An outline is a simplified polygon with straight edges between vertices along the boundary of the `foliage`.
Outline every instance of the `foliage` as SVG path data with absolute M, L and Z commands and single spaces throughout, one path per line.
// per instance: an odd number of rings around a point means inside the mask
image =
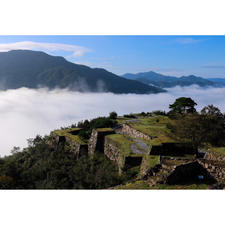
M 168 113 L 173 114 L 185 114 L 192 113 L 196 112 L 195 106 L 197 105 L 191 98 L 181 97 L 177 99 L 176 100 L 173 104 L 169 105 L 169 108 L 172 110 Z
M 117 114 L 114 110 L 113 112 L 110 112 L 109 117 L 110 119 L 115 120 L 116 120 L 118 115 Z
M 127 118 L 136 118 L 136 116 L 131 113 L 129 114 L 124 114 L 123 116 Z
M 159 115 L 166 116 L 167 115 L 165 111 L 157 110 L 155 111 L 154 111 L 151 113 L 155 115 Z
M 91 158 L 83 155 L 78 161 L 76 155 L 68 151 L 64 151 L 62 146 L 56 150 L 45 143 L 49 137 L 43 137 L 37 143 L 34 139 L 31 145 L 27 148 L 20 152 L 15 153 L 0 160 L 0 188 L 11 189 L 99 189 L 111 187 L 121 183 L 123 178 L 118 175 L 118 171 L 115 165 L 102 154 L 100 155 L 96 154 Z
M 189 140 L 196 148 L 204 144 L 208 143 L 216 146 L 220 146 L 225 144 L 225 121 L 224 116 L 220 113 L 219 109 L 211 105 L 202 109 L 201 114 L 196 113 L 177 116 L 175 122 L 169 125 L 168 127 L 176 137 Z
M 116 119 L 113 119 L 109 117 L 100 117 L 93 119 L 89 121 L 87 120 L 78 122 L 78 124 L 73 126 L 75 126 L 83 129 L 77 134 L 82 138 L 80 139 L 85 139 L 85 140 L 89 139 L 91 135 L 92 129 L 103 128 L 112 128 L 116 126 L 117 124 L 117 123 Z

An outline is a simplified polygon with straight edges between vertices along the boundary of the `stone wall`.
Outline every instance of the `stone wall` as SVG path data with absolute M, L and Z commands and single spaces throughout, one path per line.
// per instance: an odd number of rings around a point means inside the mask
M 105 137 L 104 150 L 104 154 L 111 160 L 115 162 L 118 168 L 119 172 L 120 175 L 122 173 L 122 169 L 124 166 L 124 161 L 125 161 L 123 157 L 120 153 L 120 149 L 115 145 L 112 143 L 106 138 Z
M 225 163 L 225 156 L 211 152 L 206 152 L 205 157 L 204 155 L 204 159 L 208 160 L 219 161 L 224 161 Z
M 147 140 L 151 140 L 151 137 L 150 136 L 143 133 L 133 128 L 127 124 L 123 124 L 122 127 L 122 131 L 121 131 L 122 133 L 127 135 L 133 138 L 139 138 Z
M 211 160 L 203 159 L 199 159 L 198 161 L 212 176 L 216 179 L 218 183 L 223 183 L 225 186 L 225 166 L 224 164 L 225 162 Z
M 110 134 L 114 134 L 115 132 L 111 129 L 109 129 L 105 131 L 100 131 L 97 129 L 93 129 L 92 132 L 90 140 L 89 138 L 88 147 L 88 152 L 89 156 L 93 155 L 96 151 L 103 153 L 104 153 L 104 148 L 105 136 Z
M 70 151 L 74 153 L 79 157 L 82 154 L 87 154 L 88 150 L 88 146 L 84 144 L 82 146 L 81 144 L 66 136 L 59 136 L 52 132 L 51 135 L 53 137 L 55 148 L 56 146 L 56 150 L 58 150 L 59 146 L 63 148 L 64 148 L 65 151 Z
M 136 166 L 140 166 L 142 162 L 143 157 L 141 156 L 125 156 L 125 155 L 121 153 L 121 149 L 112 141 L 105 137 L 104 150 L 104 154 L 111 160 L 115 162 L 118 168 L 119 174 L 121 174 L 123 170 L 129 169 Z
M 94 154 L 96 147 L 97 144 L 98 132 L 94 129 L 93 128 L 91 136 L 88 143 L 88 155 L 90 156 Z

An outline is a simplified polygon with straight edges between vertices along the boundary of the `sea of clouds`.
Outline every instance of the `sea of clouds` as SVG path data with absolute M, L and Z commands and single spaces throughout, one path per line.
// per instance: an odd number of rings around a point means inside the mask
M 115 111 L 120 115 L 137 112 L 159 110 L 164 110 L 168 111 L 168 106 L 175 101 L 175 99 L 182 96 L 186 97 L 190 97 L 196 101 L 198 110 L 209 104 L 219 107 L 222 112 L 225 112 L 225 104 L 224 100 L 225 94 L 225 88 L 201 88 L 197 86 L 191 86 L 187 87 L 176 87 L 168 89 L 167 93 L 143 95 L 131 94 L 94 93 L 81 93 L 64 90 L 32 89 L 22 88 L 14 90 L 0 91 L 0 156 L 9 155 L 11 150 L 15 146 L 26 147 L 28 138 L 33 138 L 38 134 L 42 135 L 49 134 L 51 130 L 70 125 L 76 123 L 81 120 L 94 118 L 100 116 L 106 116 L 110 112 Z

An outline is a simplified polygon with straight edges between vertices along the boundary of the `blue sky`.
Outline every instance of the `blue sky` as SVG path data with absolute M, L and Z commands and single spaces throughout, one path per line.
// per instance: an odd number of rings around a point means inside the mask
M 53 55 L 60 55 L 64 57 L 69 61 L 94 67 L 102 67 L 118 75 L 126 73 L 135 73 L 148 71 L 152 70 L 164 74 L 178 76 L 194 74 L 204 77 L 225 77 L 225 36 L 0 36 L 0 51 L 7 51 L 13 49 L 24 49 L 41 50 Z

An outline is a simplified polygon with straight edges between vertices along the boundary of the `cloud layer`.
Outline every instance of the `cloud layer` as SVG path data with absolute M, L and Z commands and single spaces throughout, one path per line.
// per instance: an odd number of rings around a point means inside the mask
M 0 131 L 0 155 L 9 154 L 11 149 L 15 146 L 26 147 L 26 139 L 34 137 L 38 134 L 42 135 L 49 134 L 51 130 L 70 125 L 84 119 L 88 119 L 100 116 L 108 115 L 109 112 L 114 111 L 121 115 L 126 113 L 159 110 L 168 110 L 168 105 L 174 102 L 177 97 L 185 96 L 193 98 L 198 104 L 198 110 L 204 106 L 209 104 L 213 104 L 218 107 L 224 112 L 225 108 L 224 98 L 225 94 L 225 88 L 215 88 L 203 89 L 196 86 L 190 87 L 177 87 L 169 89 L 168 93 L 144 95 L 129 94 L 119 95 L 108 93 L 81 93 L 64 90 L 57 90 L 51 91 L 44 89 L 35 90 L 23 88 L 15 90 L 0 91 L 0 122 L 1 126 Z
M 81 56 L 90 51 L 89 49 L 81 46 L 65 44 L 57 43 L 50 43 L 38 42 L 25 41 L 21 42 L 17 42 L 11 43 L 0 44 L 0 52 L 4 52 L 6 51 L 22 49 L 23 50 L 32 50 L 47 51 L 52 52 L 56 51 L 60 51 L 60 50 L 68 52 L 72 52 L 72 56 L 77 57 L 77 56 Z

